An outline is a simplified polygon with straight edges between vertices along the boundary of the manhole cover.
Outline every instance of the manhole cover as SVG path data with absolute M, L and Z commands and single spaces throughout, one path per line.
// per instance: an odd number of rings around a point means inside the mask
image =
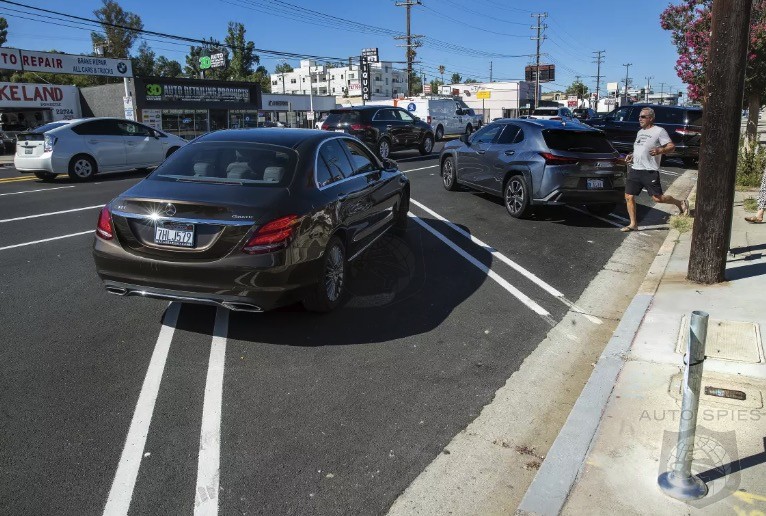
M 707 357 L 724 360 L 752 363 L 759 363 L 764 361 L 761 339 L 758 324 L 750 322 L 729 321 L 709 319 L 708 324 L 705 353 Z M 689 328 L 689 316 L 683 315 L 677 343 L 676 352 L 682 354 L 686 351 Z

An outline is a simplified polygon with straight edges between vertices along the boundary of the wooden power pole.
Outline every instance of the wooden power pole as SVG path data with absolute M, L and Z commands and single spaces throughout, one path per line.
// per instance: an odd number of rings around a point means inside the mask
M 712 10 L 712 31 L 704 97 L 704 108 L 696 206 L 687 279 L 706 284 L 725 282 L 725 272 L 730 240 L 740 124 L 752 0 L 714 0 Z

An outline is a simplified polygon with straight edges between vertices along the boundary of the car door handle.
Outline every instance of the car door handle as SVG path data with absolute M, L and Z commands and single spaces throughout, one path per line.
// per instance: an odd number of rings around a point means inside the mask
M 479 154 L 483 154 L 481 155 L 485 154 L 486 151 L 484 150 L 478 150 L 477 153 Z
M 136 146 L 136 143 L 132 142 L 128 142 L 127 145 L 130 146 Z
M 515 154 L 515 151 L 513 150 L 508 150 L 503 153 L 507 156 L 511 156 Z

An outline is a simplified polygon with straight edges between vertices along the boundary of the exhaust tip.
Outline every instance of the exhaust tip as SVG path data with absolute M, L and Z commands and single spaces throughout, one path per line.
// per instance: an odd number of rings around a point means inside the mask
M 126 295 L 128 291 L 127 290 L 126 288 L 110 286 L 106 286 L 107 293 L 108 292 L 112 294 L 122 296 Z

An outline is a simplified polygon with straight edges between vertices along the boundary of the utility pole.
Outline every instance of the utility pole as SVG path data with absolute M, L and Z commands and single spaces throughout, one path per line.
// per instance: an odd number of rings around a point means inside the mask
M 752 0 L 714 0 L 712 7 L 712 32 L 706 73 L 707 77 L 704 93 L 704 103 L 697 198 L 687 279 L 706 284 L 724 282 L 730 241 L 740 126 L 740 116 L 743 96 Z
M 650 82 L 652 78 L 653 80 L 653 76 L 647 76 L 645 77 L 646 83 L 645 102 L 649 103 L 649 93 L 651 88 L 650 87 Z
M 625 87 L 624 100 L 624 104 L 622 105 L 627 105 L 628 101 L 628 92 L 629 78 L 628 76 L 629 68 L 632 64 L 633 63 L 622 64 L 626 67 Z
M 421 35 L 415 35 L 411 34 L 411 7 L 414 5 L 421 5 L 421 0 L 407 0 L 404 2 L 397 2 L 395 6 L 404 6 L 406 9 L 406 36 L 398 36 L 393 39 L 406 40 L 406 45 L 397 45 L 406 47 L 407 72 L 408 82 L 408 96 L 412 96 L 413 68 L 413 62 L 414 52 L 413 48 L 419 47 L 420 43 L 417 41 L 413 44 L 413 39 L 424 37 Z
M 605 50 L 595 51 L 591 53 L 597 54 L 595 63 L 597 63 L 596 89 L 596 106 L 595 111 L 598 111 L 598 107 L 600 88 L 600 81 L 601 77 L 600 73 L 600 69 L 603 59 L 603 55 L 601 55 L 605 53 Z
M 529 39 L 536 40 L 536 71 L 535 102 L 533 109 L 537 108 L 539 104 L 540 78 L 540 46 L 545 37 L 542 33 L 548 26 L 541 24 L 541 20 L 547 17 L 547 13 L 535 13 L 530 16 L 537 19 L 537 25 L 530 28 L 537 31 L 537 36 Z
M 494 62 L 490 61 L 490 66 L 489 81 L 490 83 L 493 82 L 493 63 Z

